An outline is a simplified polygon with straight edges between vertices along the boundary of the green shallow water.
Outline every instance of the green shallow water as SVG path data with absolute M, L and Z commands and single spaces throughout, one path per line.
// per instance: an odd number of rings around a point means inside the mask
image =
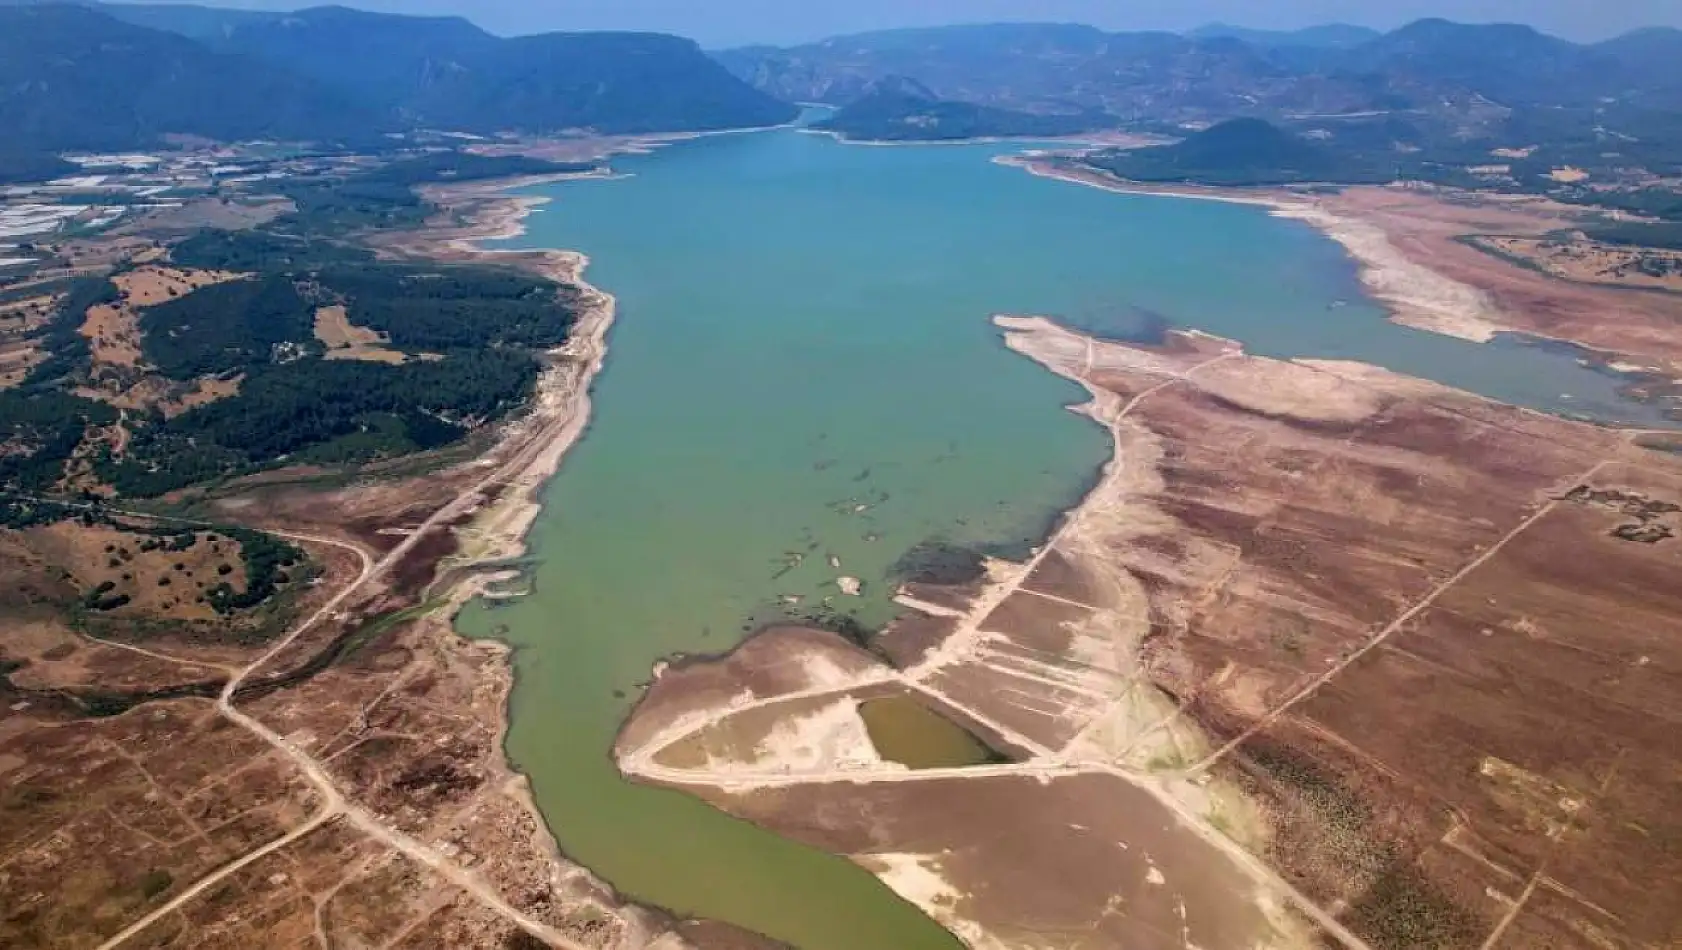
M 860 702 L 858 712 L 867 729 L 872 744 L 881 758 L 916 769 L 965 767 L 1003 760 L 993 749 L 962 727 L 910 696 L 891 696 Z
M 995 312 L 1046 313 L 1107 333 L 1137 332 L 1168 321 L 1239 338 L 1259 353 L 1360 358 L 1534 406 L 1641 416 L 1645 411 L 1617 404 L 1611 381 L 1578 368 L 1568 357 L 1517 344 L 1472 345 L 1391 325 L 1364 299 L 1342 250 L 1307 227 L 1238 205 L 1109 194 L 990 164 L 1004 146 L 873 148 L 842 146 L 824 137 L 782 131 L 703 139 L 614 163 L 631 177 L 542 187 L 555 201 L 532 217 L 521 246 L 579 248 L 592 256 L 591 281 L 619 296 L 620 312 L 590 431 L 543 494 L 545 510 L 532 535 L 534 593 L 518 602 L 464 612 L 465 632 L 502 637 L 516 648 L 509 755 L 532 779 L 536 798 L 564 850 L 631 896 L 683 913 L 724 919 L 812 950 L 955 948 L 951 937 L 854 865 L 762 832 L 680 794 L 628 785 L 609 761 L 610 742 L 656 660 L 673 653 L 725 651 L 753 625 L 776 616 L 779 595 L 833 596 L 839 573 L 865 579 L 865 597 L 843 602 L 869 624 L 891 616 L 884 573 L 909 546 L 933 536 L 959 543 L 1032 542 L 1082 491 L 1110 450 L 1100 429 L 1060 408 L 1082 397 L 1076 388 L 1002 348 L 988 317 Z

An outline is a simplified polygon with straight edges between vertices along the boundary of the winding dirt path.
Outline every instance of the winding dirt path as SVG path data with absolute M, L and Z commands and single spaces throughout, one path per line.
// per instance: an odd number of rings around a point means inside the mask
M 874 784 L 1017 776 L 1046 780 L 1096 774 L 1115 777 L 1148 794 L 1170 812 L 1182 826 L 1219 851 L 1252 878 L 1286 897 L 1297 909 L 1349 950 L 1374 950 L 1366 942 L 1232 838 L 1211 826 L 1172 786 L 1189 778 L 1182 773 L 1151 777 L 1106 762 L 1073 760 L 1068 746 L 1054 751 L 981 713 L 958 704 L 924 682 L 937 668 L 964 654 L 981 635 L 980 627 L 993 610 L 1018 591 L 1039 565 L 1081 521 L 1083 501 L 1026 564 L 980 594 L 944 645 L 905 671 L 892 671 L 861 679 L 860 683 L 894 682 L 936 698 L 1033 754 L 1027 761 L 974 767 L 907 770 L 903 768 L 837 769 L 801 773 L 751 772 L 723 775 L 703 769 L 681 769 L 657 765 L 653 759 L 667 746 L 742 711 L 855 689 L 859 683 L 838 689 L 834 686 L 765 698 L 696 716 L 686 716 L 622 757 L 619 766 L 626 775 L 680 787 L 708 787 L 734 791 L 828 783 Z M 1101 494 L 1103 484 L 1124 476 L 1120 465 L 1121 423 L 1149 397 L 1188 379 L 1199 370 L 1243 355 L 1240 351 L 1228 351 L 1177 373 L 1163 373 L 1163 380 L 1132 397 L 1111 414 L 1104 412 L 1118 397 L 1090 381 L 1096 366 L 1096 350 L 1089 340 L 1082 366 L 1071 375 L 1092 395 L 1090 414 L 1110 431 L 1116 454 L 1090 498 Z
M 523 444 L 504 462 L 431 515 L 378 561 L 363 548 L 337 539 L 280 531 L 270 532 L 290 540 L 324 544 L 355 551 L 362 564 L 358 576 L 260 656 L 230 678 L 216 701 L 217 712 L 287 757 L 314 785 L 324 800 L 314 817 L 280 838 L 259 847 L 191 884 L 187 889 L 99 946 L 98 950 L 113 949 L 244 868 L 341 816 L 359 831 L 424 866 L 467 893 L 508 922 L 549 945 L 567 950 L 590 950 L 586 946 L 510 905 L 495 889 L 430 846 L 392 828 L 346 797 L 322 762 L 235 705 L 234 700 L 242 684 L 370 583 L 394 567 L 428 535 L 478 507 L 491 489 L 505 486 L 529 491 L 551 474 L 561 457 L 582 434 L 589 415 L 588 389 L 605 359 L 607 330 L 614 317 L 613 298 L 601 293 L 597 308 L 578 327 L 562 354 L 572 362 L 561 385 L 538 396 L 550 417 L 540 418 L 534 430 L 523 435 Z

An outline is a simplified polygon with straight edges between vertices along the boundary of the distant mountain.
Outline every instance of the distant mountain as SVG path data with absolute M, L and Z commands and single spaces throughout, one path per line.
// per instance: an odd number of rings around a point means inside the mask
M 587 128 L 610 134 L 687 131 L 779 124 L 793 119 L 798 110 L 736 79 L 689 40 L 654 34 L 549 34 L 502 40 L 461 19 L 394 16 L 326 6 L 281 15 L 176 5 L 66 4 L 0 0 L 0 118 L 10 167 L 38 167 L 31 155 L 69 149 L 121 148 L 151 144 L 170 132 L 227 140 L 260 138 L 345 143 L 376 141 L 385 132 L 425 127 L 488 133 L 538 133 Z
M 1008 24 L 860 34 L 782 50 L 763 47 L 724 52 L 718 56 L 735 74 L 780 98 L 846 104 L 886 75 L 909 76 L 927 85 L 939 98 L 1028 112 L 1104 111 L 1125 121 L 1208 122 L 1244 115 L 1288 121 L 1294 116 L 1405 110 L 1437 115 L 1444 124 L 1475 130 L 1500 121 L 1514 109 L 1590 106 L 1610 99 L 1646 100 L 1674 83 L 1678 31 L 1647 31 L 1599 46 L 1581 46 L 1517 25 L 1467 25 L 1427 19 L 1382 36 L 1358 27 L 1330 26 L 1279 34 L 1214 25 L 1185 36 L 1161 33 L 1105 33 L 1086 27 L 1034 24 Z
M 1026 113 L 968 103 L 940 99 L 919 82 L 902 77 L 891 77 L 877 82 L 865 95 L 813 127 L 834 132 L 849 140 L 888 141 L 942 141 L 998 137 L 1047 137 L 1064 136 L 1111 125 L 1111 117 L 1092 113 L 1063 115 Z
M 798 110 L 738 81 L 689 40 L 657 34 L 617 33 L 554 33 L 505 39 L 493 36 L 461 18 L 397 16 L 328 5 L 285 14 L 231 18 L 203 37 L 208 46 L 288 68 L 340 88 L 398 116 L 403 123 L 481 132 L 520 131 L 543 132 L 586 127 L 607 133 L 704 130 L 779 124 L 793 119 Z M 177 26 L 202 28 L 212 10 Z
M 1632 67 L 1660 71 L 1674 71 L 1678 65 L 1678 56 L 1682 56 L 1682 29 L 1666 27 L 1654 27 L 1633 31 L 1595 45 L 1593 49 L 1611 56 Z
M 1595 45 L 1594 50 L 1619 62 L 1626 77 L 1639 77 L 1642 81 L 1634 84 L 1634 95 L 1646 103 L 1659 108 L 1674 107 L 1682 98 L 1682 30 L 1671 28 L 1650 28 L 1632 32 Z
M 1226 38 L 1238 40 L 1259 47 L 1301 47 L 1327 49 L 1349 49 L 1374 40 L 1383 35 L 1380 31 L 1348 24 L 1329 24 L 1292 31 L 1273 31 L 1247 28 L 1218 23 L 1213 23 L 1190 31 L 1187 36 L 1202 40 Z
M 272 20 L 285 15 L 277 12 L 220 8 L 188 4 L 162 3 L 98 3 L 93 0 L 85 0 L 86 5 L 92 6 L 113 17 L 134 25 L 176 33 L 202 41 L 224 37 L 242 27 Z
M 214 52 L 184 37 L 122 23 L 91 8 L 68 5 L 0 6 L 0 122 L 13 152 L 119 148 L 156 142 L 164 134 L 179 133 L 224 139 L 359 140 L 374 135 L 391 124 L 349 94 L 273 66 L 243 57 Z
M 601 33 L 593 34 L 547 34 L 503 40 L 477 57 L 469 58 L 418 87 L 405 106 L 419 120 L 430 125 L 484 130 L 589 128 L 609 134 L 709 130 L 777 125 L 794 120 L 799 109 L 738 81 L 687 39 L 655 34 Z
M 202 40 L 214 49 L 260 59 L 351 91 L 382 107 L 395 110 L 411 107 L 418 91 L 451 78 L 451 74 L 487 57 L 504 42 L 461 18 L 393 16 L 328 5 L 288 14 L 229 19 Z M 107 8 L 120 17 L 121 4 Z
M 1622 90 L 1626 73 L 1622 63 L 1604 52 L 1540 33 L 1531 27 L 1513 24 L 1467 25 L 1440 19 L 1420 20 L 1348 52 L 1342 61 L 1343 68 L 1382 79 L 1392 92 L 1432 95 L 1474 94 L 1505 106 L 1580 104 Z
M 736 75 L 781 99 L 844 105 L 860 97 L 877 81 L 896 74 L 923 82 L 940 98 L 1029 113 L 1068 114 L 1103 112 L 1124 121 L 1165 120 L 1235 114 L 1248 110 L 1329 112 L 1361 107 L 1370 98 L 1352 84 L 1301 76 L 1281 66 L 1269 52 L 1229 38 L 1200 40 L 1169 33 L 1107 33 L 1088 27 L 1047 24 L 1003 24 L 883 32 L 844 37 L 790 49 L 754 48 L 717 54 Z

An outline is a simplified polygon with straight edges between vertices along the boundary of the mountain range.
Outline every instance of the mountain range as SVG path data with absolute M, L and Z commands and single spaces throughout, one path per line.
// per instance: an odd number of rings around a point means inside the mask
M 388 134 L 423 129 L 488 134 L 591 130 L 625 134 L 775 125 L 794 119 L 799 101 L 843 107 L 825 125 L 849 137 L 902 139 L 1055 134 L 1110 127 L 1178 135 L 1236 118 L 1261 118 L 1336 149 L 1357 148 L 1379 161 L 1429 148 L 1431 161 L 1482 162 L 1495 148 L 1519 150 L 1541 143 L 1555 162 L 1628 161 L 1659 172 L 1677 165 L 1682 142 L 1682 30 L 1650 28 L 1597 44 L 1577 44 L 1518 25 L 1469 25 L 1426 19 L 1385 34 L 1341 24 L 1280 33 L 1214 24 L 1188 33 L 1112 33 L 1082 25 L 1018 23 L 881 31 L 788 48 L 752 47 L 707 54 L 688 39 L 649 33 L 553 33 L 510 38 L 495 37 L 463 18 L 396 16 L 327 5 L 283 14 L 186 5 L 0 0 L 0 169 L 53 167 L 43 157 L 68 150 L 149 147 L 174 132 L 224 140 L 264 138 L 359 146 L 389 141 Z
M 224 140 L 266 138 L 364 145 L 386 133 L 425 128 L 477 133 L 540 133 L 583 128 L 615 134 L 702 130 L 780 124 L 797 115 L 793 107 L 734 78 L 691 41 L 672 36 L 636 33 L 546 34 L 506 39 L 487 34 L 464 19 L 394 16 L 328 6 L 281 14 L 186 6 L 31 2 L 0 3 L 0 127 L 8 131 L 8 154 L 147 146 L 174 132 Z
M 914 80 L 941 98 L 1024 112 L 1055 113 L 1103 112 L 1117 123 L 1205 123 L 1243 116 L 1271 118 L 1404 110 L 1477 126 L 1528 108 L 1594 109 L 1614 115 L 1681 106 L 1682 31 L 1653 28 L 1595 45 L 1576 44 L 1518 25 L 1469 25 L 1434 19 L 1420 21 L 1386 34 L 1340 25 L 1282 34 L 1213 25 L 1186 35 L 1167 33 L 1109 33 L 1090 27 L 1059 24 L 1000 24 L 866 33 L 790 48 L 752 47 L 718 53 L 719 60 L 755 87 L 785 100 L 847 105 L 889 76 Z

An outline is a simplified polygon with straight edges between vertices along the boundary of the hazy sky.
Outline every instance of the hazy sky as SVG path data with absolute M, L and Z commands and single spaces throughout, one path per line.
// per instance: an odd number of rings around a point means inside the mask
M 889 27 L 1014 20 L 1083 22 L 1109 29 L 1183 29 L 1214 21 L 1257 27 L 1288 28 L 1338 21 L 1389 29 L 1420 17 L 1437 16 L 1472 22 L 1523 22 L 1572 39 L 1598 39 L 1646 25 L 1682 26 L 1682 0 L 1124 0 L 333 0 L 344 5 L 391 12 L 464 15 L 493 32 L 512 34 L 558 30 L 637 29 L 681 33 L 712 47 L 760 42 L 795 43 L 848 32 Z M 310 5 L 317 0 L 200 0 L 210 5 L 287 9 Z

